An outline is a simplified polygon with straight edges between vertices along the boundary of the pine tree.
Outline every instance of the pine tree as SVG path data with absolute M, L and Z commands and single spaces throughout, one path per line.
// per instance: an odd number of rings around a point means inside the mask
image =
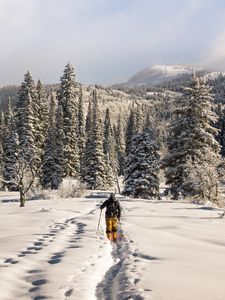
M 144 115 L 142 110 L 142 106 L 139 104 L 138 103 L 135 117 L 136 118 L 135 127 L 135 133 L 139 133 L 143 132 L 144 126 Z
M 41 183 L 43 188 L 54 188 L 55 186 L 55 179 L 56 175 L 55 168 L 55 154 L 54 156 L 55 148 L 55 122 L 56 108 L 56 104 L 54 96 L 52 94 L 50 101 L 49 120 L 49 124 L 45 145 L 42 161 L 41 179 Z
M 47 133 L 48 127 L 48 106 L 47 95 L 43 86 L 40 80 L 37 83 L 37 100 L 36 115 L 37 125 L 36 123 L 37 130 L 35 135 L 36 139 L 36 146 L 39 152 L 41 153 L 39 155 L 40 159 L 43 153 L 44 145 Z
M 0 176 L 1 178 L 5 177 L 3 175 L 4 163 L 4 159 L 3 146 L 1 141 L 0 146 Z M 1 190 L 4 186 L 4 184 L 1 180 L 0 184 L 0 188 Z
M 17 173 L 16 162 L 17 164 L 18 148 L 18 137 L 16 133 L 15 122 L 10 99 L 8 99 L 8 104 L 7 109 L 5 115 L 5 129 L 2 147 L 3 149 L 3 178 L 5 182 L 5 186 L 11 191 L 17 189 L 16 185 L 11 181 L 15 181 Z
M 133 137 L 135 133 L 135 118 L 134 111 L 135 110 L 131 109 L 129 117 L 126 128 L 125 145 L 126 143 L 125 151 L 126 155 L 128 155 L 130 150 L 131 150 L 131 142 Z
M 63 121 L 63 116 L 62 107 L 60 106 L 58 106 L 56 113 L 56 121 L 55 132 L 56 130 L 55 137 L 55 157 L 56 165 L 57 183 L 56 187 L 58 188 L 59 185 L 62 181 L 63 176 L 64 172 L 64 166 L 65 162 L 64 153 L 64 145 L 63 141 L 64 141 Z
M 146 199 L 157 196 L 159 199 L 159 175 L 160 159 L 158 153 L 158 146 L 152 132 L 148 127 L 143 132 L 135 135 L 132 140 L 131 149 L 126 159 L 125 166 L 125 176 L 124 180 L 125 184 L 123 194 L 126 195 L 138 198 L 146 198 Z
M 16 123 L 20 146 L 21 152 L 28 162 L 29 161 L 35 164 L 39 159 L 36 154 L 37 152 L 35 140 L 36 120 L 35 118 L 34 105 L 33 105 L 36 100 L 37 95 L 36 92 L 36 87 L 34 82 L 29 72 L 27 72 L 24 77 L 24 80 L 21 85 L 19 93 L 19 97 L 16 106 Z
M 107 173 L 107 177 L 108 185 L 111 186 L 116 177 L 118 173 L 118 164 L 115 149 L 115 144 L 114 135 L 111 123 L 110 113 L 108 107 L 106 110 L 104 123 L 103 146 L 103 152 L 105 156 Z
M 218 108 L 218 113 L 219 119 L 217 123 L 216 122 L 216 126 L 219 130 L 218 134 L 217 135 L 217 139 L 221 146 L 221 153 L 222 157 L 225 157 L 225 111 L 219 103 Z
M 88 136 L 88 134 L 91 130 L 92 122 L 93 122 L 92 117 L 92 101 L 89 101 L 88 110 L 86 118 L 85 127 L 85 136 Z
M 125 154 L 125 150 L 123 132 L 121 120 L 121 116 L 120 114 L 117 121 L 117 125 L 114 129 L 115 148 L 116 153 L 116 157 L 118 164 L 118 175 L 124 175 L 124 168 Z
M 3 111 L 1 109 L 0 112 L 0 140 L 2 143 L 4 135 L 5 121 L 5 116 Z
M 62 110 L 60 106 L 56 109 L 56 105 L 55 100 L 52 94 L 51 99 L 49 117 L 49 126 L 45 146 L 42 164 L 41 181 L 43 189 L 44 188 L 57 189 L 62 181 L 63 175 L 63 165 L 64 161 L 63 150 L 63 123 Z
M 213 110 L 212 97 L 209 86 L 205 82 L 204 78 L 194 76 L 192 86 L 185 89 L 185 93 L 176 110 L 176 117 L 171 126 L 171 134 L 168 143 L 168 152 L 165 158 L 164 163 L 166 171 L 167 184 L 171 184 L 169 190 L 175 199 L 181 194 L 182 196 L 200 197 L 203 201 L 207 199 L 211 201 L 216 201 L 217 195 L 217 182 L 209 178 L 217 178 L 217 167 L 220 157 L 219 153 L 220 147 L 215 138 L 217 130 L 213 125 L 216 121 L 217 117 Z M 205 192 L 206 185 L 211 190 L 210 194 Z M 198 168 L 202 169 L 201 173 L 208 176 L 201 177 Z M 213 182 L 213 184 L 208 184 Z
M 113 160 L 114 158 L 114 141 L 113 130 L 112 128 L 110 116 L 109 109 L 107 108 L 106 110 L 104 124 L 104 132 L 103 147 L 103 151 L 106 157 L 107 156 Z
M 115 184 L 117 177 L 117 168 L 116 161 L 109 158 L 109 156 L 104 157 L 105 161 L 104 160 L 105 168 L 105 184 L 104 182 L 105 188 L 111 188 Z
M 76 84 L 75 79 L 74 69 L 69 63 L 65 68 L 63 76 L 61 78 L 61 84 L 60 89 L 58 92 L 58 98 L 59 104 L 62 108 L 63 116 L 64 145 L 64 155 L 65 161 L 64 172 L 64 176 L 68 176 L 75 177 L 79 175 L 80 169 L 79 153 L 78 142 L 78 96 Z
M 3 154 L 4 156 L 3 151 L 3 141 L 4 137 L 5 125 L 4 114 L 2 110 L 0 110 L 0 175 L 2 179 L 3 175 Z M 4 184 L 2 183 L 0 183 L 0 187 L 2 188 Z
M 92 126 L 93 120 L 92 106 L 92 102 L 93 101 L 89 100 L 88 110 L 87 112 L 85 126 L 85 141 L 83 154 L 81 158 L 81 166 L 80 168 L 81 176 L 85 182 L 86 172 L 86 170 L 88 166 L 89 158 L 90 160 L 89 153 L 91 153 L 92 144 L 91 141 Z
M 84 103 L 83 98 L 82 87 L 80 87 L 79 95 L 78 112 L 78 141 L 79 153 L 80 161 L 82 161 L 83 151 L 84 153 L 85 141 L 85 126 L 84 109 Z
M 93 189 L 104 189 L 108 187 L 107 170 L 105 159 L 103 151 L 103 141 L 102 126 L 101 122 L 97 96 L 96 91 L 93 91 L 92 108 L 92 112 L 88 112 L 86 124 L 87 133 L 85 149 L 83 166 L 82 171 L 82 181 L 86 183 L 88 188 Z M 91 108 L 90 104 L 88 108 Z

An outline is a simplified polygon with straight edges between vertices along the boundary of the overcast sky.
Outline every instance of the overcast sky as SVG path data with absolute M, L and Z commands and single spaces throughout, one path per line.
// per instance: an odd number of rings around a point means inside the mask
M 45 83 L 58 83 L 67 62 L 71 62 L 75 68 L 78 81 L 84 83 L 110 84 L 125 81 L 135 73 L 154 64 L 195 64 L 218 69 L 225 70 L 225 0 L 220 0 L 0 0 L 0 85 L 19 84 L 23 79 L 23 75 L 29 69 L 35 80 L 40 79 Z

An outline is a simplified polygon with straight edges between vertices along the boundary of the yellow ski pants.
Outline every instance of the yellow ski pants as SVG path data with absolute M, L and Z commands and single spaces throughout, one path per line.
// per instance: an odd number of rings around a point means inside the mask
M 109 240 L 114 241 L 116 240 L 117 236 L 117 218 L 106 218 L 106 233 Z
M 117 232 L 117 218 L 106 218 L 106 233 L 108 233 Z

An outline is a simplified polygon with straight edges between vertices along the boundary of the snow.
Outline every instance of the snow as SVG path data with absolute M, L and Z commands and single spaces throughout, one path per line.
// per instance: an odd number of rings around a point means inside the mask
M 191 74 L 195 69 L 196 71 L 196 67 L 194 67 L 186 65 L 153 65 L 152 67 L 147 70 L 154 70 L 162 73 L 169 76 L 170 75 L 177 75 L 189 73 Z
M 210 80 L 208 79 L 214 80 L 218 78 L 218 77 L 222 75 L 223 76 L 225 76 L 225 72 L 213 71 L 210 72 L 205 75 L 204 76 L 205 80 Z
M 123 230 L 123 235 L 116 244 L 108 241 L 104 232 L 104 213 L 102 216 L 98 236 L 96 233 L 99 216 L 99 206 L 106 198 L 108 193 L 94 192 L 85 198 L 62 199 L 53 197 L 47 200 L 38 200 L 28 201 L 23 209 L 19 207 L 19 203 L 7 201 L 0 201 L 0 300 L 20 299 L 24 300 L 31 299 L 123 299 L 186 300 L 201 299 L 208 300 L 225 298 L 225 256 L 224 227 L 225 219 L 217 218 L 221 213 L 220 209 L 198 206 L 180 201 L 172 202 L 168 199 L 156 200 L 131 199 L 124 197 L 119 197 L 123 209 L 122 213 L 121 226 Z M 15 200 L 16 193 L 11 194 L 2 192 L 0 196 L 0 200 Z
M 154 65 L 152 66 L 144 69 L 138 73 L 132 76 L 127 82 L 122 85 L 132 87 L 134 86 L 149 85 L 151 86 L 159 84 L 176 78 L 182 75 L 187 74 L 191 74 L 195 71 L 200 69 L 190 65 Z

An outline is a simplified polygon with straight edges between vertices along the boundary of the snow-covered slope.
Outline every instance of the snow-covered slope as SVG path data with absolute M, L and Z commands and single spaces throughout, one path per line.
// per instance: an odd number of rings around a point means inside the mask
M 105 224 L 103 215 L 100 224 L 100 233 L 96 237 L 96 232 L 99 215 L 99 206 L 106 198 L 106 194 L 95 193 L 86 198 L 66 199 L 35 200 L 27 202 L 26 207 L 22 208 L 16 202 L 0 203 L 0 300 L 29 299 L 80 300 L 109 299 L 122 300 L 126 299 L 153 300 L 190 300 L 195 299 L 214 300 L 225 299 L 225 254 L 224 231 L 225 219 L 218 219 L 221 211 L 177 201 L 172 202 L 165 198 L 161 201 L 121 198 L 123 235 L 117 243 L 111 243 L 105 236 Z M 10 194 L 2 193 L 0 199 L 9 200 Z M 16 198 L 15 192 L 11 198 Z
M 118 115 L 120 114 L 122 115 L 122 119 L 127 117 L 127 113 L 130 107 L 139 102 L 144 103 L 151 105 L 150 101 L 145 101 L 141 96 L 137 96 L 128 94 L 122 91 L 115 90 L 108 88 L 101 87 L 101 86 L 87 85 L 79 84 L 82 86 L 82 90 L 84 99 L 85 113 L 87 112 L 88 105 L 89 101 L 92 97 L 93 90 L 96 89 L 99 101 L 100 107 L 101 112 L 103 117 L 107 108 L 109 108 L 114 123 L 117 119 Z M 11 86 L 13 87 L 8 87 L 0 88 L 1 109 L 5 110 L 7 106 L 8 96 L 12 100 L 12 104 L 15 105 L 19 91 L 19 87 Z M 49 95 L 49 102 L 51 93 L 57 94 L 57 90 L 59 89 L 59 84 L 53 85 L 45 85 L 46 90 Z
M 131 86 L 146 85 L 151 86 L 159 84 L 176 78 L 182 75 L 186 74 L 190 74 L 194 72 L 197 68 L 195 67 L 183 65 L 155 65 L 153 66 L 145 69 L 131 77 L 125 85 L 128 86 L 133 87 Z
M 225 72 L 214 71 L 210 70 L 204 70 L 198 67 L 189 65 L 182 65 L 176 64 L 178 65 L 153 65 L 152 67 L 146 68 L 133 76 L 126 82 L 121 84 L 113 85 L 113 88 L 130 88 L 139 86 L 143 86 L 150 87 L 170 81 L 179 78 L 183 76 L 192 74 L 199 71 L 205 74 L 206 79 L 215 79 L 221 74 L 225 77 Z
M 116 124 L 119 114 L 123 123 L 127 118 L 131 107 L 135 107 L 138 103 L 143 104 L 150 107 L 154 104 L 149 101 L 138 96 L 132 95 L 121 91 L 99 87 L 96 90 L 98 96 L 99 102 L 99 106 L 101 113 L 102 117 L 104 118 L 107 107 L 110 111 L 111 121 Z M 89 101 L 92 97 L 92 93 L 95 86 L 87 86 L 83 85 L 82 88 L 84 103 L 85 115 L 88 108 Z

